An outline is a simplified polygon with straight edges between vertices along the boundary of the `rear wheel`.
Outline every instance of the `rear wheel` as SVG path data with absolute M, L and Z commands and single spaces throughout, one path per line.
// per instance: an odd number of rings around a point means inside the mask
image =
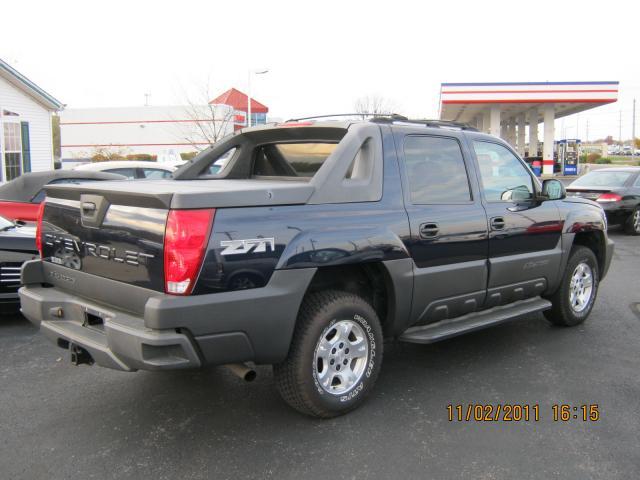
M 544 312 L 545 317 L 553 324 L 564 326 L 574 326 L 584 322 L 592 310 L 595 300 L 599 283 L 599 274 L 597 260 L 592 250 L 583 246 L 577 246 L 572 249 L 559 289 L 550 297 L 552 308 Z
M 300 412 L 316 417 L 329 418 L 343 414 L 359 406 L 373 387 L 380 369 L 383 343 L 381 326 L 378 317 L 370 304 L 360 297 L 351 293 L 336 291 L 326 291 L 308 295 L 302 305 L 289 353 L 285 361 L 274 366 L 274 374 L 277 388 L 285 401 Z
M 636 207 L 626 220 L 625 225 L 625 233 L 632 235 L 640 235 L 640 207 Z

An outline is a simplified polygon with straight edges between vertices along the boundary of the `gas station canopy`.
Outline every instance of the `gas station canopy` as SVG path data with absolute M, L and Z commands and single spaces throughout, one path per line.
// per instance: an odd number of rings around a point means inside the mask
M 514 146 L 523 157 L 527 152 L 531 158 L 538 156 L 538 124 L 544 122 L 544 136 L 542 157 L 543 173 L 553 173 L 554 119 L 588 110 L 592 108 L 617 101 L 619 81 L 581 81 L 579 82 L 521 82 L 499 83 L 442 83 L 440 94 L 440 119 L 470 124 L 481 130 L 503 138 Z M 525 146 L 525 131 L 528 125 L 529 131 L 529 144 Z

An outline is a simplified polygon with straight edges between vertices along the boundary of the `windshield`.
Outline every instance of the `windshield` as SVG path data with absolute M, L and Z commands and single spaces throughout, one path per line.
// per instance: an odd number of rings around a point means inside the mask
M 0 217 L 0 230 L 2 230 L 15 226 L 14 223 L 5 218 L 1 216 Z
M 622 187 L 631 175 L 631 172 L 615 171 L 595 171 L 587 174 L 573 182 L 570 186 L 571 187 L 577 186 L 582 187 Z

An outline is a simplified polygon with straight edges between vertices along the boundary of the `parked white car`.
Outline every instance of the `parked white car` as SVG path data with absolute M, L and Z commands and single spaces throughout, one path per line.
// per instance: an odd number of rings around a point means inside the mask
M 104 162 L 96 162 L 80 165 L 74 168 L 74 170 L 99 171 L 119 174 L 131 179 L 155 179 L 170 178 L 172 174 L 177 168 L 175 165 L 168 165 L 161 163 L 145 161 L 108 161 Z

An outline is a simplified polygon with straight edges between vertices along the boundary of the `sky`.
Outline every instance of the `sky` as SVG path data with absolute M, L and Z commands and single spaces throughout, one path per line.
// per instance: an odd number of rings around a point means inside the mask
M 612 0 L 605 2 L 532 0 L 528 2 L 487 0 L 438 2 L 393 0 L 252 1 L 160 1 L 112 0 L 108 2 L 31 0 L 3 2 L 0 57 L 71 108 L 144 105 L 146 92 L 152 105 L 174 105 L 218 95 L 232 86 L 246 92 L 249 70 L 268 69 L 268 74 L 251 76 L 252 96 L 270 107 L 270 115 L 279 118 L 352 112 L 357 98 L 375 94 L 388 100 L 400 114 L 418 118 L 437 118 L 440 82 L 577 81 L 620 80 L 619 102 L 556 121 L 556 128 L 570 137 L 586 138 L 587 122 L 590 140 L 612 134 L 617 140 L 622 112 L 622 137 L 631 138 L 632 100 L 640 97 L 640 39 L 637 28 L 640 9 L 636 2 Z

